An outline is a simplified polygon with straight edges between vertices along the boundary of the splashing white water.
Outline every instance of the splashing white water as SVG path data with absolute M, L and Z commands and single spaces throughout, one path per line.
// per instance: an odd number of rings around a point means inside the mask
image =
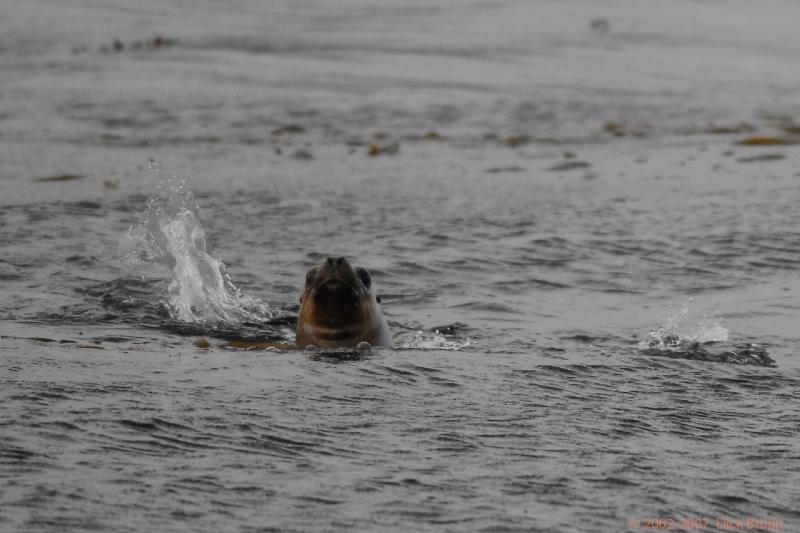
M 722 325 L 722 319 L 712 314 L 703 316 L 694 326 L 684 327 L 684 323 L 689 315 L 689 305 L 692 299 L 688 299 L 679 311 L 666 319 L 665 324 L 654 331 L 649 332 L 648 337 L 638 345 L 640 349 L 656 348 L 661 349 L 673 348 L 687 342 L 697 342 L 702 343 L 727 341 L 729 336 L 729 330 Z
M 149 201 L 139 225 L 129 230 L 126 257 L 128 261 L 144 260 L 162 263 L 172 271 L 172 280 L 168 288 L 168 305 L 174 317 L 187 322 L 216 323 L 258 322 L 268 320 L 274 316 L 266 302 L 243 294 L 232 282 L 225 263 L 207 253 L 204 228 L 199 217 L 199 211 L 190 192 L 183 182 L 176 185 L 168 178 L 157 185 L 157 192 Z
M 463 341 L 449 339 L 437 331 L 429 332 L 418 330 L 414 332 L 414 336 L 409 339 L 399 339 L 398 346 L 405 349 L 436 350 L 456 351 L 464 348 L 470 346 L 471 342 L 468 338 Z
M 711 342 L 718 342 L 727 341 L 729 337 L 729 330 L 721 324 L 722 319 L 715 316 L 705 316 L 696 326 L 696 327 L 688 336 L 689 340 L 702 343 Z

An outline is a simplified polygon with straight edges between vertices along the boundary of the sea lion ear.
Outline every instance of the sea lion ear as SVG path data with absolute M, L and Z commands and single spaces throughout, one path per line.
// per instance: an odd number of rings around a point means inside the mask
M 380 295 L 376 295 L 376 300 L 378 304 L 379 302 L 379 305 L 382 301 L 382 299 Z
M 371 276 L 367 270 L 361 267 L 357 267 L 355 270 L 358 277 L 361 282 L 365 288 L 369 289 L 371 285 Z

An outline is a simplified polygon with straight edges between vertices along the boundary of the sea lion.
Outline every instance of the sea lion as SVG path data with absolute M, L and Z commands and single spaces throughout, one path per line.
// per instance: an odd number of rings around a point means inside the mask
M 393 348 L 394 344 L 385 318 L 379 305 L 380 300 L 377 296 L 369 273 L 366 269 L 359 267 L 353 268 L 346 258 L 342 257 L 337 258 L 329 257 L 318 266 L 311 268 L 307 274 L 304 289 L 300 298 L 300 309 L 297 324 L 296 345 L 300 348 L 311 346 L 327 348 L 355 347 L 364 342 L 374 346 Z

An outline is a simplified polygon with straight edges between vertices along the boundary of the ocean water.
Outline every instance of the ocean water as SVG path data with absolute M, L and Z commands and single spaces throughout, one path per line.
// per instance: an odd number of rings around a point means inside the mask
M 0 6 L 0 531 L 544 531 L 733 530 L 800 531 L 800 340 L 800 105 L 796 3 L 589 1 L 340 2 L 8 0 Z M 244 349 L 248 342 L 291 342 L 306 270 L 328 256 L 346 256 L 371 272 L 396 341 L 396 350 L 344 351 Z

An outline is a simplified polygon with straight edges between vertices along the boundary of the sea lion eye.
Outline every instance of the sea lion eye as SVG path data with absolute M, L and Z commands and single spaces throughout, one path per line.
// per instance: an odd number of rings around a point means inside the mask
M 369 289 L 371 285 L 371 277 L 369 273 L 366 269 L 360 267 L 356 269 L 356 273 L 359 279 L 365 288 Z
M 307 274 L 305 284 L 306 282 L 306 286 L 310 286 L 313 283 L 317 273 L 317 267 L 313 267 L 315 268 L 310 269 Z

